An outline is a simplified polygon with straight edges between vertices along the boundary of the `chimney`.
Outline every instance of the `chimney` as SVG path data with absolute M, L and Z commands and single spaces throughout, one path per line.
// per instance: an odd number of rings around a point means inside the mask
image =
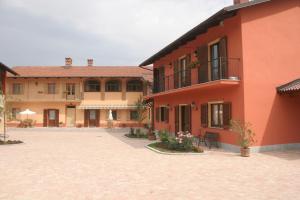
M 87 62 L 88 66 L 93 66 L 93 59 L 87 59 Z
M 72 66 L 72 58 L 70 57 L 66 57 L 65 60 L 65 66 Z
M 234 5 L 248 2 L 251 0 L 234 0 L 233 3 L 234 1 Z

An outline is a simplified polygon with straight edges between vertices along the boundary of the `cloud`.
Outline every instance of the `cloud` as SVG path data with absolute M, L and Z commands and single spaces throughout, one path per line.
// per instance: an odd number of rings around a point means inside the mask
M 19 0 L 0 0 L 0 21 L 2 33 L 0 39 L 1 44 L 0 55 L 1 61 L 9 65 L 60 65 L 64 63 L 64 57 L 68 56 L 72 56 L 76 65 L 84 65 L 87 57 L 92 57 L 97 65 L 137 65 L 145 59 L 153 54 L 223 7 L 231 4 L 233 0 L 220 0 L 216 1 L 198 0 L 114 0 L 107 1 L 101 0 L 91 0 L 87 1 L 79 0 L 29 0 L 25 1 Z

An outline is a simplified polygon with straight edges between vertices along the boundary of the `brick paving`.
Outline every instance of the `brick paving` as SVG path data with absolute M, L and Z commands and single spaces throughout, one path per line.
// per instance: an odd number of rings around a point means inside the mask
M 73 200 L 112 199 L 141 199 L 145 200 L 170 199 L 174 200 L 199 199 L 300 199 L 300 151 L 290 151 L 254 154 L 249 158 L 243 158 L 233 153 L 217 151 L 211 151 L 202 155 L 162 155 L 149 150 L 144 147 L 149 141 L 134 139 L 128 139 L 122 135 L 127 131 L 123 129 L 117 129 L 109 131 L 104 129 L 79 129 L 38 128 L 34 129 L 9 129 L 10 139 L 22 139 L 24 144 L 5 146 L 0 146 L 0 199 L 11 200 L 21 200 L 68 199 Z

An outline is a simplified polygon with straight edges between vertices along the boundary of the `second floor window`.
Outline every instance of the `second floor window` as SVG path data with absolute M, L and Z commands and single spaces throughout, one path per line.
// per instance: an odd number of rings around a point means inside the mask
M 143 89 L 143 83 L 139 80 L 130 80 L 132 81 L 128 81 L 127 84 L 127 91 L 132 92 L 141 92 Z
M 56 84 L 54 83 L 48 83 L 48 94 L 55 94 L 56 92 Z
M 111 81 L 107 81 L 106 84 L 106 92 L 116 92 L 121 91 L 120 82 L 117 80 L 113 80 Z
M 100 92 L 100 82 L 97 80 L 89 80 L 85 81 L 85 92 Z
M 22 88 L 22 84 L 20 83 L 15 83 L 13 84 L 12 93 L 15 94 L 22 94 L 23 92 Z

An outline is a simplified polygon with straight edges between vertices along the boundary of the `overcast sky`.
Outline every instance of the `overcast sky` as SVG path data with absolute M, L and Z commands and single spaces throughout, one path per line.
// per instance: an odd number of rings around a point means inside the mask
M 0 0 L 0 61 L 9 66 L 24 65 L 64 65 L 64 57 L 73 57 L 73 65 L 86 65 L 86 58 L 93 58 L 96 65 L 137 65 L 214 13 L 226 6 L 232 4 L 233 0 Z

